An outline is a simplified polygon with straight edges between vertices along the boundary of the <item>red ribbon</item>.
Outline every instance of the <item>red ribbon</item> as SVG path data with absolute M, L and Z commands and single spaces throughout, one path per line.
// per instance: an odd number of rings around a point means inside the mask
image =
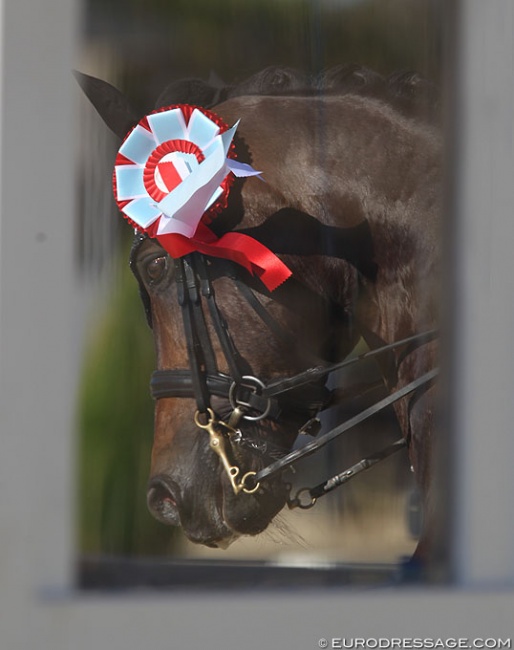
M 268 248 L 253 238 L 242 233 L 230 232 L 219 238 L 204 224 L 200 223 L 192 239 L 176 233 L 165 235 L 152 233 L 167 252 L 174 258 L 179 258 L 192 252 L 199 252 L 206 255 L 231 260 L 242 266 L 252 274 L 260 278 L 269 291 L 273 291 L 293 274 L 291 270 Z

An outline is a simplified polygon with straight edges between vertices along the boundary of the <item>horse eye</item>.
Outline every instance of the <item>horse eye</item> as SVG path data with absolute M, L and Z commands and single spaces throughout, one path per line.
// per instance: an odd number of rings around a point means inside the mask
M 158 284 L 164 277 L 166 273 L 168 264 L 167 265 L 168 256 L 160 256 L 149 261 L 146 265 L 145 270 L 147 278 L 152 285 Z

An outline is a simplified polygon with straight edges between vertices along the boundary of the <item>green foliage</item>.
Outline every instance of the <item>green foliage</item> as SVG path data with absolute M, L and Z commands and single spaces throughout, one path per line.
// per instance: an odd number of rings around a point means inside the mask
M 80 447 L 79 451 L 80 485 L 79 547 L 82 553 L 157 554 L 164 553 L 168 548 L 173 533 L 153 520 L 147 510 L 145 498 L 153 431 L 153 404 L 149 392 L 149 378 L 155 363 L 151 331 L 146 324 L 135 281 L 124 263 L 105 314 L 95 320 L 99 324 L 87 345 L 79 407 Z

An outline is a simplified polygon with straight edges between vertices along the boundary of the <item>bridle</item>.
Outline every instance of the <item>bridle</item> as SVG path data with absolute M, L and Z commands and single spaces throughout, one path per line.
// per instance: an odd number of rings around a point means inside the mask
M 151 392 L 154 399 L 171 398 L 195 398 L 197 408 L 194 418 L 196 426 L 209 432 L 209 445 L 218 456 L 236 494 L 256 492 L 263 481 L 279 474 L 302 459 L 313 454 L 340 435 L 407 396 L 427 388 L 439 373 L 437 369 L 432 370 L 389 395 L 350 419 L 317 438 L 321 425 L 317 415 L 330 404 L 334 393 L 325 386 L 328 376 L 335 371 L 400 348 L 418 347 L 436 339 L 438 332 L 432 330 L 391 343 L 336 363 L 319 363 L 293 376 L 276 379 L 267 383 L 255 375 L 250 365 L 239 353 L 217 304 L 212 282 L 216 274 L 211 260 L 197 252 L 174 260 L 177 297 L 182 315 L 190 368 L 155 370 L 151 378 Z M 312 442 L 287 454 L 257 472 L 243 472 L 232 460 L 231 448 L 242 440 L 239 424 L 244 420 L 254 422 L 265 420 L 278 421 L 292 416 L 306 420 L 297 432 L 316 437 Z M 309 508 L 322 496 L 406 446 L 408 442 L 403 438 L 313 488 L 303 488 L 288 500 L 289 507 Z M 288 334 L 266 309 L 252 288 L 241 277 L 236 267 L 224 264 L 220 273 L 231 278 L 243 298 L 275 337 L 287 342 Z M 210 405 L 213 395 L 228 400 L 232 411 L 226 422 L 218 418 Z M 204 305 L 210 318 L 210 322 L 225 360 L 228 373 L 220 372 L 208 325 Z M 151 318 L 149 299 L 135 266 L 131 265 L 139 283 L 148 318 Z M 136 235 L 136 247 L 145 239 L 145 235 Z
M 189 362 L 189 369 L 159 370 L 154 372 L 151 381 L 151 391 L 154 398 L 171 397 L 194 397 L 199 413 L 206 413 L 210 405 L 210 397 L 216 396 L 228 399 L 233 410 L 230 420 L 231 426 L 237 425 L 239 420 L 258 421 L 266 419 L 277 420 L 285 413 L 292 413 L 313 415 L 326 406 L 330 400 L 332 394 L 320 381 L 325 376 L 315 377 L 311 380 L 306 376 L 294 386 L 289 385 L 289 380 L 280 380 L 266 386 L 264 382 L 254 374 L 250 365 L 239 353 L 228 330 L 225 320 L 218 307 L 208 267 L 208 260 L 198 252 L 174 261 L 178 303 L 181 309 Z M 270 315 L 250 288 L 240 280 L 234 268 L 230 276 L 239 291 L 276 337 L 287 340 L 287 335 L 278 322 Z M 203 307 L 203 300 L 206 305 L 213 329 L 218 340 L 228 369 L 228 374 L 219 371 Z

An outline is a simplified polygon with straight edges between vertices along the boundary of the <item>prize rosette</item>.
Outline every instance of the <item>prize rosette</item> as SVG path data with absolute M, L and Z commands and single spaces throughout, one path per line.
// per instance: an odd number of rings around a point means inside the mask
M 252 238 L 238 232 L 228 233 L 218 239 L 207 226 L 215 215 L 226 206 L 229 192 L 235 176 L 244 177 L 261 175 L 249 165 L 236 160 L 232 142 L 238 123 L 230 128 L 217 115 L 203 108 L 187 105 L 175 105 L 158 110 L 143 118 L 126 137 L 116 157 L 113 179 L 113 188 L 116 201 L 125 218 L 138 230 L 156 238 L 166 251 L 173 257 L 180 257 L 193 251 L 234 260 L 261 278 L 268 289 L 272 290 L 290 276 L 290 271 L 271 251 Z

